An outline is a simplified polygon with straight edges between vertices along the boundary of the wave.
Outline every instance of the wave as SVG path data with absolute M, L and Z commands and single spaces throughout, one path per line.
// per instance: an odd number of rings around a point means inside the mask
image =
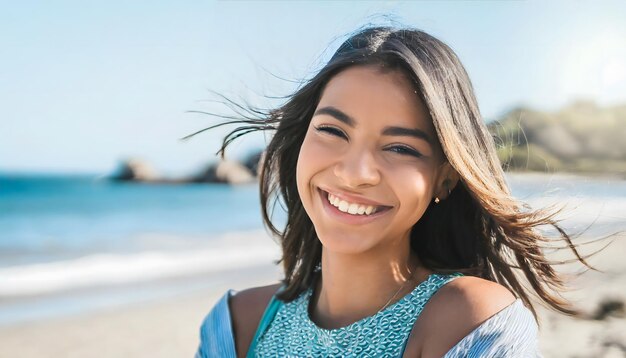
M 95 254 L 63 261 L 33 264 L 0 268 L 0 298 L 8 298 L 17 296 L 46 294 L 87 287 L 135 283 L 167 278 L 189 276 L 198 274 L 236 269 L 270 263 L 279 257 L 279 248 L 269 240 L 241 240 L 223 240 L 215 245 L 190 251 L 149 251 L 131 254 Z

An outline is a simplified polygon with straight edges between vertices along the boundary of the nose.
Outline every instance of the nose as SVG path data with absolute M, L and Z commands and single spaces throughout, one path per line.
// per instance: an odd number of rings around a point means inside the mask
M 346 187 L 355 188 L 377 185 L 380 181 L 381 178 L 379 169 L 375 159 L 371 152 L 364 149 L 354 148 L 338 158 L 338 160 L 334 168 L 334 173 Z

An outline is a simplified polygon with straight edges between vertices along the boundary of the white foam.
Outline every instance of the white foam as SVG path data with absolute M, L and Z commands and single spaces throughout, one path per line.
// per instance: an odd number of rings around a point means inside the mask
M 279 257 L 279 248 L 268 239 L 266 240 L 252 240 L 244 245 L 238 240 L 232 240 L 229 245 L 224 244 L 226 240 L 215 246 L 192 251 L 176 252 L 154 251 L 131 254 L 96 254 L 65 261 L 15 266 L 0 269 L 0 297 L 5 297 L 51 293 L 64 290 L 101 285 L 122 284 L 146 281 L 170 277 L 175 277 L 240 268 L 270 263 Z

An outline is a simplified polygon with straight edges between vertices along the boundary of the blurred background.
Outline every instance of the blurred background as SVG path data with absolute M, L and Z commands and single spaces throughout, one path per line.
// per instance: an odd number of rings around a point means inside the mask
M 546 357 L 626 357 L 624 239 L 619 235 L 626 227 L 626 1 L 522 1 L 189 1 L 185 2 L 57 1 L 0 2 L 0 357 L 189 356 L 196 350 L 200 321 L 225 289 L 270 283 L 280 278 L 278 247 L 262 227 L 255 166 L 270 134 L 251 134 L 232 143 L 223 162 L 215 154 L 229 128 L 219 128 L 183 141 L 184 136 L 219 122 L 218 118 L 200 112 L 232 115 L 219 95 L 260 108 L 272 108 L 317 71 L 349 33 L 367 24 L 416 26 L 452 46 L 470 74 L 483 116 L 495 138 L 514 194 L 533 206 L 564 205 L 563 223 L 582 243 L 617 233 L 612 245 L 589 261 L 605 272 L 591 272 L 575 280 L 570 298 L 587 312 L 587 319 L 575 320 L 542 309 L 541 346 Z M 580 264 L 562 268 L 566 275 L 581 271 Z M 284 213 L 277 208 L 275 222 L 284 222 Z M 572 257 L 556 252 L 556 259 Z M 586 245 L 591 251 L 602 246 Z

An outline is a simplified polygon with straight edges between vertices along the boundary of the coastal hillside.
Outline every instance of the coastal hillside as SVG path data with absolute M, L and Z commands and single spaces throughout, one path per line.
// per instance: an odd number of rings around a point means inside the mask
M 578 101 L 556 112 L 545 112 L 523 107 L 513 109 L 498 119 L 488 124 L 488 128 L 494 136 L 498 150 L 498 155 L 506 170 L 515 171 L 544 171 L 548 172 L 605 173 L 626 175 L 626 104 L 612 107 L 600 107 L 590 101 Z

